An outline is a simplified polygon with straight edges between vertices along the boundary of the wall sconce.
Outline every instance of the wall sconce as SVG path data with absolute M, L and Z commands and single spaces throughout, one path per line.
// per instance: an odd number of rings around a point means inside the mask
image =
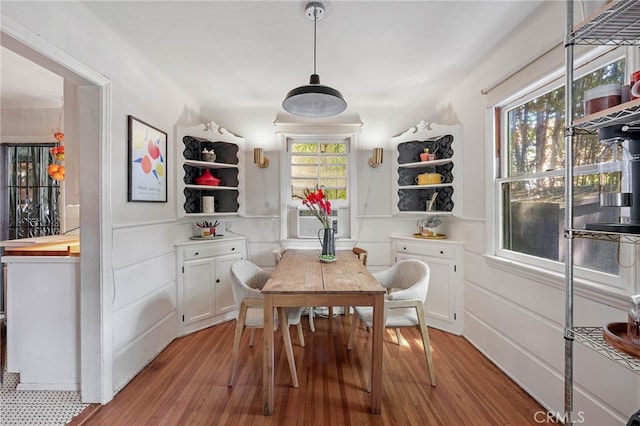
M 369 165 L 374 168 L 383 163 L 383 148 L 374 148 L 373 151 L 373 155 L 369 160 Z
M 269 163 L 269 162 L 268 158 L 264 156 L 264 152 L 263 148 L 254 148 L 254 163 L 258 165 L 258 167 L 263 168 L 264 168 L 268 167 Z

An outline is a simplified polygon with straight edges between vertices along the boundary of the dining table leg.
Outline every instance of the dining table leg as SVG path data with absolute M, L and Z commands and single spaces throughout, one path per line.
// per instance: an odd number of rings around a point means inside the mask
M 384 294 L 374 296 L 373 316 L 372 357 L 372 364 L 370 381 L 371 385 L 371 412 L 374 414 L 381 414 L 382 390 L 382 371 L 383 349 L 384 321 Z
M 290 369 L 290 373 L 292 378 L 293 388 L 298 388 L 299 387 L 294 356 L 287 315 L 286 310 L 284 307 L 277 308 L 279 317 L 279 321 L 285 349 L 285 351 L 288 361 Z
M 273 297 L 269 294 L 264 294 L 264 327 L 263 331 L 264 335 L 263 342 L 263 393 L 264 415 L 272 415 L 274 408 L 275 385 L 274 382 L 274 323 Z

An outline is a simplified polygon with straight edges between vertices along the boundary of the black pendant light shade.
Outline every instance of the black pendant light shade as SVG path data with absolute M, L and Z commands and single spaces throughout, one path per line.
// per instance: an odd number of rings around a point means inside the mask
M 347 104 L 342 95 L 338 90 L 320 84 L 320 80 L 318 74 L 311 74 L 309 85 L 298 87 L 289 91 L 282 105 L 285 110 L 294 115 L 306 117 L 326 117 L 336 115 L 346 110 Z
M 306 10 L 307 17 L 314 20 L 314 73 L 311 75 L 309 85 L 301 86 L 289 91 L 282 105 L 285 110 L 294 115 L 305 117 L 326 117 L 336 115 L 346 110 L 347 104 L 342 95 L 338 90 L 320 84 L 320 80 L 319 76 L 316 72 L 316 26 L 317 20 L 323 18 L 325 9 L 323 4 L 318 2 L 312 2 L 307 5 Z

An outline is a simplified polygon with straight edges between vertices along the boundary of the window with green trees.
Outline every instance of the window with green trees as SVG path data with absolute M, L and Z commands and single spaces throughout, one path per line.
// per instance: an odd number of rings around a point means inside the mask
M 501 164 L 498 182 L 501 216 L 500 237 L 500 249 L 560 262 L 564 261 L 564 172 L 565 150 L 565 87 L 557 85 L 543 92 L 528 96 L 502 108 L 500 114 L 502 139 L 506 142 L 501 151 Z M 574 137 L 573 148 L 574 172 L 574 225 L 577 229 L 587 222 L 608 222 L 617 221 L 618 210 L 599 206 L 598 164 L 611 159 L 602 155 L 604 146 L 599 142 L 598 134 L 579 134 Z M 581 240 L 574 243 L 575 265 L 605 273 L 617 274 L 619 269 L 616 245 L 604 245 L 590 240 Z M 622 58 L 597 69 L 573 82 L 575 119 L 584 116 L 584 95 L 586 90 L 600 85 L 613 83 L 624 84 L 626 60 Z
M 320 141 L 298 140 L 291 140 L 289 145 L 291 164 L 291 194 L 293 200 L 296 196 L 304 198 L 304 188 L 313 189 L 321 186 L 330 200 L 348 200 L 348 178 L 348 145 L 346 140 L 324 140 Z

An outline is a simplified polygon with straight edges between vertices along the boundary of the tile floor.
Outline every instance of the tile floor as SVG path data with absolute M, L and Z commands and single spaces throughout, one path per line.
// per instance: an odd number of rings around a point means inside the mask
M 0 426 L 25 426 L 29 425 L 46 426 L 66 425 L 75 416 L 85 409 L 89 405 L 81 403 L 79 392 L 67 391 L 16 391 L 16 387 L 19 380 L 19 374 L 4 372 L 4 380 L 0 390 Z

